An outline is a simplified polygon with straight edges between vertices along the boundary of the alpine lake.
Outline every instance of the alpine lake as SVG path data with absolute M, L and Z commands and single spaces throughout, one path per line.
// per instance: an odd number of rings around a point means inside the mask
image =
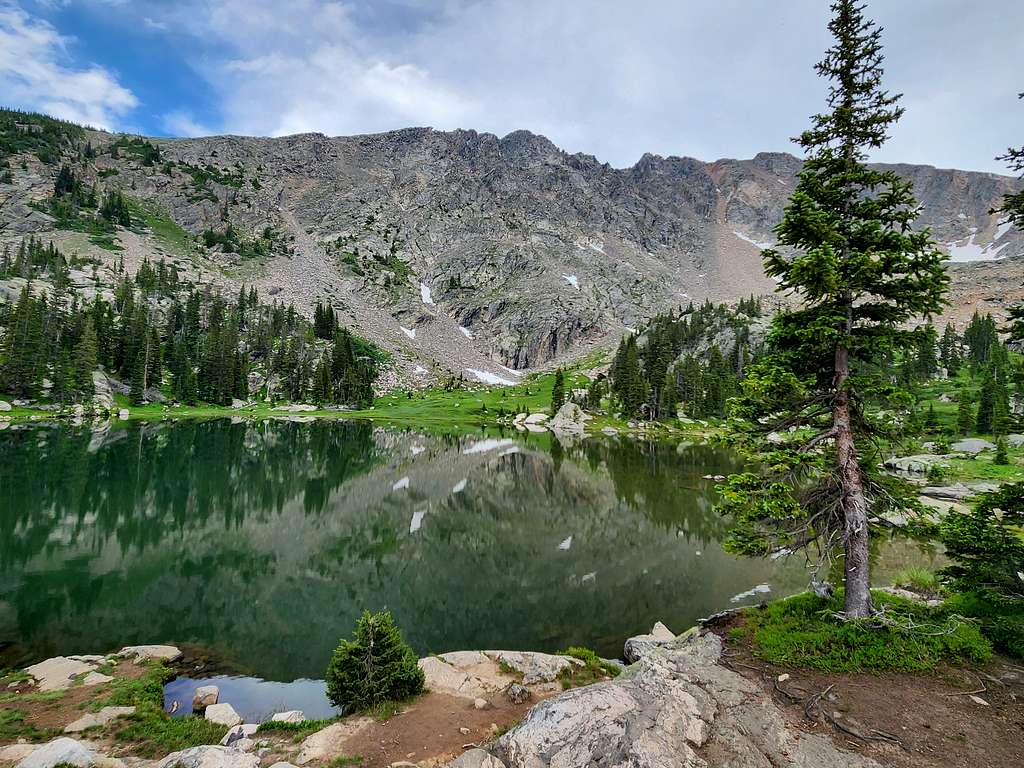
M 12 426 L 0 432 L 0 666 L 21 666 L 53 655 L 109 652 L 130 644 L 167 643 L 209 654 L 233 674 L 217 678 L 223 694 L 234 685 L 236 708 L 256 715 L 275 704 L 304 707 L 308 717 L 330 714 L 320 680 L 339 638 L 349 635 L 361 611 L 389 609 L 419 655 L 462 649 L 522 649 L 554 652 L 576 644 L 618 658 L 626 637 L 645 632 L 659 619 L 678 633 L 716 611 L 801 591 L 809 576 L 803 557 L 746 560 L 721 549 L 728 523 L 716 509 L 716 477 L 742 469 L 739 456 L 709 444 L 646 442 L 620 436 L 567 440 L 545 433 L 448 434 L 384 428 L 363 421 L 214 419 L 156 423 L 116 422 L 100 430 L 53 425 Z M 894 537 L 874 542 L 874 580 L 885 585 L 903 567 L 939 565 L 942 555 L 927 544 Z M 168 685 L 168 698 L 188 703 L 195 681 L 182 677 Z

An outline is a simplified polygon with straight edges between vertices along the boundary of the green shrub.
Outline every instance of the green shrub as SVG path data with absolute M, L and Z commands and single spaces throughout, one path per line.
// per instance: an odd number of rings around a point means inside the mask
M 584 647 L 571 647 L 559 653 L 562 655 L 566 655 L 584 662 L 584 667 L 575 666 L 564 669 L 558 676 L 564 689 L 578 687 L 618 676 L 621 671 L 620 667 L 612 663 L 600 659 L 594 651 Z
M 991 646 L 975 624 L 956 619 L 946 607 L 932 609 L 880 592 L 872 592 L 875 607 L 882 611 L 882 618 L 842 621 L 834 617 L 843 610 L 843 590 L 839 588 L 831 598 L 820 598 L 812 593 L 805 593 L 745 612 L 745 632 L 752 641 L 755 655 L 771 663 L 841 672 L 894 670 L 899 671 L 920 671 L 932 668 L 941 660 L 960 661 L 983 661 L 991 656 Z
M 406 700 L 422 692 L 424 687 L 424 672 L 418 667 L 416 654 L 403 640 L 399 629 L 395 626 L 390 611 L 375 613 L 364 612 L 357 623 L 352 640 L 342 640 L 333 653 L 327 671 L 327 695 L 332 703 L 349 711 L 359 711 L 373 708 L 385 702 Z
M 919 567 L 911 567 L 899 572 L 894 580 L 897 585 L 902 585 L 911 587 L 920 592 L 933 593 L 938 593 L 941 587 L 937 574 L 925 568 Z
M 984 632 L 999 649 L 1018 656 L 1024 656 L 1024 523 L 1024 483 L 1006 484 L 995 492 L 982 494 L 970 513 L 946 515 L 940 527 L 940 537 L 953 563 L 942 571 L 951 581 L 951 585 L 959 594 L 949 601 L 961 614 L 978 619 Z

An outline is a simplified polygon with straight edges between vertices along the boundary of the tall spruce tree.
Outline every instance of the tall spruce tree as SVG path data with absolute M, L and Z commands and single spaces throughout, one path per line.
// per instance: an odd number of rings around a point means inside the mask
M 753 452 L 772 456 L 765 474 L 746 473 L 733 476 L 725 490 L 725 512 L 735 520 L 728 544 L 734 551 L 763 555 L 784 547 L 818 550 L 820 568 L 840 545 L 844 551 L 845 617 L 858 618 L 874 613 L 869 588 L 868 533 L 870 519 L 892 504 L 902 505 L 898 489 L 876 470 L 875 439 L 887 427 L 866 408 L 867 402 L 907 406 L 908 397 L 894 388 L 886 370 L 868 364 L 882 355 L 915 347 L 922 332 L 909 329 L 910 322 L 939 312 L 948 283 L 943 261 L 928 232 L 910 229 L 918 213 L 911 185 L 893 172 L 867 166 L 867 151 L 881 146 L 902 112 L 897 98 L 882 89 L 881 30 L 864 17 L 863 6 L 852 0 L 836 0 L 829 28 L 835 42 L 815 69 L 830 82 L 827 111 L 812 118 L 812 126 L 797 139 L 807 156 L 776 236 L 781 249 L 763 251 L 766 273 L 802 301 L 801 308 L 776 315 L 770 335 L 772 351 L 761 363 L 748 367 L 744 390 L 732 412 L 747 423 L 747 445 Z
M 557 368 L 553 385 L 551 406 L 552 414 L 557 413 L 565 401 L 565 387 L 564 374 L 562 368 Z
M 966 385 L 960 387 L 958 395 L 958 407 L 957 430 L 961 436 L 969 436 L 975 424 L 975 416 L 973 407 L 971 403 L 969 390 Z

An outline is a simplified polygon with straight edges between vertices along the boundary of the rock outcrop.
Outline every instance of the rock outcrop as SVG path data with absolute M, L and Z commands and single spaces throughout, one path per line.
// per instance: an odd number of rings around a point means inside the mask
M 790 729 L 772 698 L 756 684 L 717 663 L 723 648 L 717 635 L 690 632 L 642 657 L 618 678 L 560 694 L 535 706 L 519 725 L 500 738 L 489 752 L 491 761 L 475 750 L 452 764 L 461 768 L 576 768 L 582 765 L 606 768 L 766 768 L 770 766 L 797 766 L 804 768 L 880 768 L 875 761 L 839 749 L 829 737 Z

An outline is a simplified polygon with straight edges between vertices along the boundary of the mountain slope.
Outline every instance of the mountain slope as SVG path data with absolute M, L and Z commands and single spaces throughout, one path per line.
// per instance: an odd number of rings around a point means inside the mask
M 788 154 L 762 153 L 749 160 L 704 161 L 647 155 L 631 168 L 617 170 L 586 155 L 564 153 L 543 137 L 520 130 L 502 138 L 483 133 L 416 128 L 374 135 L 332 138 L 308 134 L 273 139 L 224 136 L 190 139 L 140 141 L 100 132 L 85 133 L 95 155 L 75 165 L 85 180 L 103 189 L 117 188 L 193 235 L 225 232 L 229 223 L 240 241 L 264 246 L 251 258 L 189 241 L 176 254 L 206 280 L 233 290 L 241 281 L 308 311 L 319 298 L 333 302 L 343 319 L 395 353 L 403 379 L 416 380 L 444 370 L 492 381 L 516 380 L 515 370 L 539 367 L 607 343 L 660 310 L 690 301 L 727 300 L 774 290 L 760 269 L 759 244 L 770 242 L 801 163 Z M 1005 192 L 1021 188 L 1019 181 L 995 175 L 903 165 L 895 169 L 912 180 L 923 207 L 921 219 L 958 259 L 984 261 L 953 269 L 958 312 L 974 306 L 995 308 L 1018 297 L 1024 238 L 987 214 Z M 53 231 L 55 221 L 27 204 L 50 194 L 58 167 L 22 153 L 11 161 L 13 184 L 0 184 L 0 239 Z M 120 236 L 128 264 L 171 251 L 152 228 Z M 986 284 L 1004 286 L 992 297 Z M 144 145 L 159 147 L 157 160 Z M 65 160 L 81 150 L 64 149 Z

